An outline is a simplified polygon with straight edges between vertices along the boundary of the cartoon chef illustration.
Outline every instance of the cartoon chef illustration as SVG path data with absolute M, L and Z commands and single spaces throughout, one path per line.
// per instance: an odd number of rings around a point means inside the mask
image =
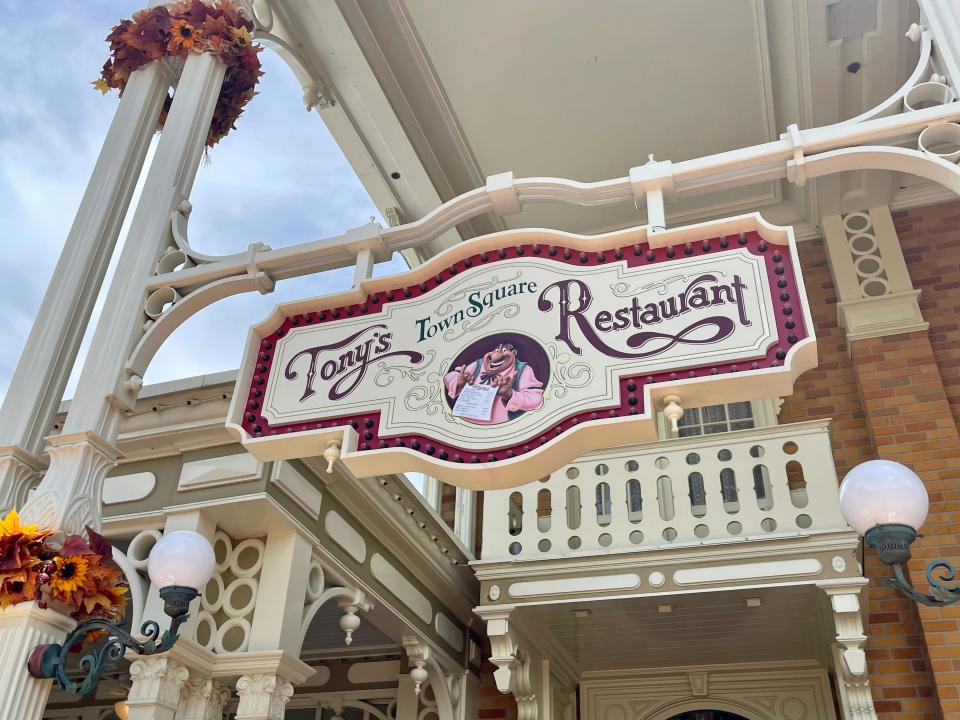
M 489 419 L 464 418 L 477 424 L 494 425 L 514 419 L 527 411 L 536 410 L 543 406 L 543 384 L 537 377 L 529 364 L 519 359 L 516 347 L 510 342 L 502 342 L 475 361 L 454 367 L 444 376 L 444 385 L 450 398 L 455 401 L 467 385 L 485 385 L 496 388 L 496 396 L 493 402 Z

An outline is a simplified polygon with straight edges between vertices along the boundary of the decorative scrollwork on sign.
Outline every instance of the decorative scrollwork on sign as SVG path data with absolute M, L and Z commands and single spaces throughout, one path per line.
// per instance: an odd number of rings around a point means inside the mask
M 680 274 L 657 281 L 645 284 L 635 288 L 627 281 L 619 281 L 610 285 L 611 290 L 614 295 L 618 297 L 630 297 L 655 290 L 658 295 L 666 295 L 671 284 L 678 282 L 685 284 L 689 282 L 689 277 L 685 274 Z M 725 277 L 726 273 L 718 270 L 713 273 L 719 278 Z
M 470 333 L 482 329 L 491 323 L 497 316 L 502 314 L 504 318 L 509 319 L 517 316 L 520 311 L 520 306 L 515 303 L 505 305 L 501 305 L 492 311 L 483 315 L 475 324 L 468 320 L 463 321 L 444 333 L 443 340 L 450 341 L 458 339 Z
M 522 273 L 518 271 L 515 276 L 501 280 L 499 275 L 494 274 L 488 280 L 470 285 L 455 292 L 447 296 L 442 304 L 436 308 L 435 313 L 442 316 L 450 314 L 453 310 L 454 304 L 465 299 L 472 293 L 490 289 L 500 284 L 508 284 L 520 279 Z
M 377 373 L 374 377 L 374 382 L 381 387 L 387 387 L 395 381 L 398 376 L 404 380 L 417 381 L 421 380 L 424 376 L 426 372 L 423 368 L 415 367 L 405 364 L 389 365 L 385 362 L 379 362 L 377 365 Z M 424 359 L 421 364 L 425 366 L 431 366 L 435 356 L 435 351 L 428 351 L 425 355 Z
M 423 411 L 430 415 L 441 413 L 449 414 L 449 409 L 443 398 L 443 391 L 442 380 L 437 373 L 431 373 L 427 379 L 427 385 L 416 385 L 408 391 L 404 398 L 404 406 L 410 411 Z
M 550 357 L 553 375 L 557 382 L 551 383 L 553 396 L 559 398 L 565 397 L 569 389 L 585 387 L 591 380 L 593 376 L 593 371 L 589 364 L 584 362 L 577 362 L 571 363 L 572 357 L 570 353 L 561 350 L 556 343 L 547 343 L 545 347 Z

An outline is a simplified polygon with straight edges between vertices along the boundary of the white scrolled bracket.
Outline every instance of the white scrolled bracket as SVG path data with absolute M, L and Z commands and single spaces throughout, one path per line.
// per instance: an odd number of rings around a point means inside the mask
M 910 76 L 898 90 L 881 103 L 859 115 L 836 124 L 835 127 L 853 125 L 866 121 L 895 114 L 901 110 L 902 103 L 911 89 L 919 83 L 930 69 L 933 46 L 933 34 L 914 23 L 905 35 L 912 40 L 921 42 L 920 52 L 917 64 Z
M 885 170 L 912 174 L 940 184 L 960 196 L 960 169 L 957 165 L 925 152 L 904 148 L 880 146 L 865 146 L 861 147 L 843 148 L 805 157 L 806 177 L 813 178 L 848 171 L 877 170 Z
M 532 674 L 531 658 L 521 645 L 520 641 L 512 627 L 509 619 L 512 608 L 482 613 L 486 621 L 486 627 L 491 646 L 491 654 L 490 661 L 498 668 L 494 672 L 494 677 L 498 690 L 504 694 L 512 694 L 518 706 L 518 720 L 536 720 L 539 716 L 539 704 Z
M 265 272 L 253 272 L 244 275 L 217 280 L 199 288 L 175 302 L 149 325 L 134 349 L 126 364 L 126 377 L 116 390 L 115 399 L 128 407 L 132 407 L 146 371 L 155 354 L 172 333 L 188 319 L 205 307 L 227 297 L 255 290 L 265 295 L 274 289 L 274 282 Z
M 276 53 L 290 69 L 300 84 L 303 91 L 303 101 L 305 108 L 308 112 L 314 109 L 322 110 L 330 108 L 336 105 L 337 101 L 333 94 L 324 81 L 314 76 L 310 71 L 297 50 L 285 40 L 270 32 L 269 28 L 263 27 L 254 31 L 254 39 Z
M 219 256 L 210 255 L 196 251 L 189 242 L 188 227 L 189 217 L 192 211 L 192 204 L 185 198 L 170 215 L 170 230 L 176 247 L 168 250 L 161 259 L 157 269 L 158 274 L 165 274 L 173 271 L 171 258 L 176 256 L 178 252 L 186 261 L 183 267 L 189 267 L 191 263 L 195 265 L 200 265 L 223 261 L 227 262 L 241 260 L 253 253 L 259 254 L 271 250 L 268 245 L 258 242 L 250 244 L 246 250 L 234 254 Z
M 402 643 L 410 668 L 410 676 L 414 683 L 414 692 L 419 695 L 423 685 L 429 681 L 437 706 L 438 713 L 440 718 L 453 718 L 457 716 L 455 711 L 460 699 L 458 690 L 454 691 L 450 689 L 454 682 L 454 678 L 445 674 L 441 666 L 433 656 L 430 647 L 417 637 L 409 636 L 403 636 Z
M 337 599 L 340 606 L 345 611 L 345 615 L 340 618 L 339 627 L 345 632 L 345 644 L 349 645 L 352 641 L 352 635 L 360 625 L 360 619 L 357 614 L 359 611 L 368 612 L 374 608 L 374 604 L 368 601 L 362 591 L 345 587 L 333 587 L 325 590 L 311 603 L 305 606 L 302 614 L 300 626 L 298 652 L 302 646 L 303 641 L 311 623 L 321 607 L 330 600 Z M 355 620 L 343 621 L 346 616 L 352 616 Z
M 112 547 L 112 559 L 124 574 L 130 588 L 130 626 L 134 631 L 139 632 L 146 600 L 147 584 L 137 571 L 132 561 L 118 548 Z

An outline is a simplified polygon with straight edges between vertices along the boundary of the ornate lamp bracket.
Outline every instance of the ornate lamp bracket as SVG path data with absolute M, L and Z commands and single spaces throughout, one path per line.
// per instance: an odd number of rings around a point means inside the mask
M 916 531 L 910 526 L 895 524 L 878 525 L 867 532 L 864 537 L 867 544 L 877 549 L 880 560 L 892 568 L 893 576 L 883 579 L 883 584 L 896 589 L 907 597 L 922 605 L 936 607 L 943 607 L 960 601 L 960 586 L 955 567 L 949 562 L 941 558 L 931 561 L 926 568 L 926 575 L 931 592 L 924 594 L 913 587 L 906 576 L 905 567 L 911 556 L 910 546 L 917 537 Z
M 189 604 L 198 594 L 194 588 L 172 586 L 160 589 L 160 595 L 164 602 L 164 610 L 171 618 L 170 627 L 161 634 L 159 624 L 151 619 L 142 624 L 140 633 L 144 639 L 136 639 L 127 630 L 101 618 L 93 618 L 78 624 L 61 644 L 43 644 L 35 647 L 27 661 L 28 672 L 34 677 L 40 679 L 54 679 L 60 688 L 68 692 L 84 696 L 95 690 L 104 671 L 123 656 L 126 649 L 142 656 L 153 655 L 166 652 L 172 648 L 179 638 L 179 628 L 189 618 L 188 611 Z M 106 639 L 79 660 L 79 666 L 84 675 L 79 679 L 70 679 L 67 670 L 67 660 L 73 648 L 84 643 L 91 633 L 106 632 Z

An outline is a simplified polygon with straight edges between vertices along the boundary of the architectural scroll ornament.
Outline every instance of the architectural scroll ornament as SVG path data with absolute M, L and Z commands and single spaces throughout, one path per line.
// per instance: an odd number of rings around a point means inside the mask
M 340 586 L 327 587 L 325 571 L 318 561 L 314 560 L 309 570 L 299 636 L 302 643 L 313 619 L 322 606 L 331 600 L 336 599 L 343 613 L 337 624 L 344 633 L 344 644 L 348 646 L 352 644 L 354 634 L 363 623 L 359 613 L 371 611 L 374 607 L 361 590 Z
M 177 720 L 222 720 L 224 708 L 230 697 L 230 689 L 221 685 L 218 681 L 211 679 L 197 679 L 187 681 L 183 687 L 179 706 L 176 713 Z
M 119 453 L 115 448 L 93 433 L 76 433 L 48 438 L 47 450 L 52 462 L 62 466 L 65 471 L 54 477 L 48 473 L 46 481 L 22 508 L 21 515 L 25 522 L 43 527 L 58 527 L 67 534 L 80 534 L 86 526 L 100 527 L 100 498 L 103 481 L 107 473 L 116 463 Z
M 286 706 L 293 694 L 293 687 L 291 683 L 275 675 L 258 674 L 250 676 L 243 676 L 239 678 L 236 685 L 239 702 L 235 716 L 237 720 L 253 719 L 262 720 L 283 720 Z
M 135 660 L 130 666 L 131 688 L 129 692 L 127 702 L 129 706 L 146 705 L 159 705 L 172 710 L 178 708 L 182 689 L 189 676 L 187 668 L 166 657 L 149 657 Z
M 531 658 L 521 645 L 516 633 L 510 626 L 508 610 L 496 613 L 486 614 L 487 630 L 491 645 L 491 654 L 490 661 L 497 666 L 494 676 L 497 687 L 501 693 L 513 695 L 518 707 L 518 720 L 537 720 L 539 715 L 539 703 L 534 682 Z
M 842 704 L 845 711 L 844 717 L 854 720 L 876 720 L 877 716 L 874 706 L 867 673 L 866 655 L 863 648 L 867 638 L 863 631 L 859 597 L 860 585 L 823 588 L 830 598 L 836 631 L 836 645 L 834 649 L 834 657 Z

